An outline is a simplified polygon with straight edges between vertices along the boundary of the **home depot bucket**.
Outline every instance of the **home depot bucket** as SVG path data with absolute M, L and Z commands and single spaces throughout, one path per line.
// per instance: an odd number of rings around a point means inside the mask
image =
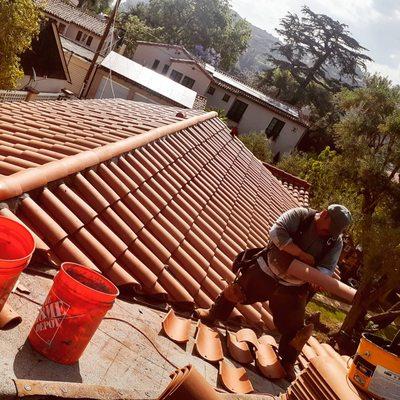
M 42 307 L 29 335 L 29 340 L 34 349 L 51 360 L 63 364 L 72 364 L 78 361 L 108 310 L 112 308 L 119 291 L 113 283 L 100 274 L 86 267 L 72 263 L 63 263 L 59 272 L 56 276 L 51 289 Z
M 11 219 L 0 216 L 0 312 L 5 304 L 22 271 L 26 268 L 30 261 L 35 248 L 35 242 L 33 237 L 29 231 L 21 224 Z
M 358 349 L 348 373 L 349 378 L 356 386 L 378 398 L 385 399 L 400 399 L 400 357 L 385 349 L 390 345 L 390 342 L 384 339 L 371 334 L 363 334 Z

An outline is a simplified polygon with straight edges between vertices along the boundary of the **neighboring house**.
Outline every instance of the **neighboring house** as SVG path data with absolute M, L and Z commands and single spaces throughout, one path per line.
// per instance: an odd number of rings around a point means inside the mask
M 308 182 L 277 167 L 268 163 L 262 163 L 281 183 L 293 196 L 296 199 L 300 206 L 309 207 L 309 193 L 311 186 Z
M 84 80 L 88 71 L 90 67 L 91 62 L 94 56 L 95 52 L 78 44 L 71 40 L 61 36 L 61 41 L 70 75 L 71 79 L 71 83 L 67 84 L 66 88 L 73 92 L 76 96 L 80 96 L 83 86 Z M 101 54 L 98 58 L 97 63 L 101 63 L 104 58 Z
M 43 3 L 39 0 L 35 0 L 40 4 L 44 4 L 43 7 L 45 15 L 52 20 L 56 22 L 60 35 L 61 35 L 91 50 L 96 51 L 106 26 L 106 21 L 102 18 L 88 13 L 62 0 L 47 0 Z M 110 33 L 104 44 L 102 51 L 106 51 L 109 48 L 112 35 Z
M 183 46 L 144 42 L 139 42 L 134 55 L 133 60 L 156 71 L 185 86 L 193 88 L 201 96 L 206 98 L 208 108 L 225 110 L 228 120 L 228 126 L 236 128 L 241 135 L 252 132 L 265 132 L 271 142 L 271 146 L 276 159 L 282 154 L 292 151 L 301 139 L 308 127 L 308 123 L 298 108 L 272 98 L 209 65 L 196 60 Z
M 115 52 L 110 52 L 104 59 L 98 67 L 89 88 L 88 98 L 119 98 L 151 103 L 176 106 L 188 108 L 193 108 L 196 100 L 197 94 L 196 92 L 175 82 L 168 78 Z
M 71 79 L 62 47 L 56 24 L 48 21 L 47 23 L 42 25 L 41 30 L 37 38 L 33 39 L 30 49 L 25 52 L 21 57 L 21 65 L 25 75 L 23 79 L 18 85 L 23 89 L 27 87 L 38 92 L 55 93 L 60 93 L 62 89 L 66 88 L 71 81 Z

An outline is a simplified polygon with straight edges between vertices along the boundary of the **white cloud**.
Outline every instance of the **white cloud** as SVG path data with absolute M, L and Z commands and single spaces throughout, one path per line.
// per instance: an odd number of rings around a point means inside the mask
M 387 65 L 376 63 L 368 63 L 367 66 L 369 72 L 372 73 L 378 73 L 389 78 L 392 82 L 396 84 L 400 84 L 400 63 L 395 67 L 391 67 Z

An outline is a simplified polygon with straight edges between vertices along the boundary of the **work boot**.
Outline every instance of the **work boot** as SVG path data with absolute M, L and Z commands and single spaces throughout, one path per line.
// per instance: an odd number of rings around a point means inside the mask
M 306 325 L 298 331 L 296 335 L 288 344 L 299 352 L 301 352 L 304 346 L 305 345 L 312 334 L 314 327 L 315 326 L 311 323 L 307 325 Z
M 321 315 L 321 312 L 316 312 L 310 315 L 306 318 L 306 322 L 307 324 L 311 323 L 318 327 L 320 325 L 321 325 L 320 319 Z
M 283 363 L 282 366 L 285 371 L 286 375 L 285 379 L 290 382 L 292 382 L 296 379 L 296 375 L 294 365 L 294 363 Z
M 205 323 L 211 323 L 215 321 L 215 319 L 211 314 L 211 309 L 198 308 L 194 310 L 194 316 L 200 319 L 200 321 L 204 322 Z

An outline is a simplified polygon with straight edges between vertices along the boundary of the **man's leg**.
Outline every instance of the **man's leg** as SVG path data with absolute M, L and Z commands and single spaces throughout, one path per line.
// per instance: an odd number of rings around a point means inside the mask
M 275 325 L 281 334 L 281 338 L 279 344 L 279 354 L 281 357 L 282 363 L 288 373 L 288 378 L 293 378 L 291 371 L 296 360 L 304 344 L 312 332 L 312 324 L 304 326 L 305 308 L 307 303 L 308 295 L 307 287 L 293 287 L 280 285 L 271 298 L 269 303 Z
M 258 265 L 255 265 L 250 267 L 242 273 L 235 283 L 228 285 L 217 298 L 212 307 L 208 310 L 199 309 L 197 313 L 200 318 L 205 321 L 223 320 L 227 320 L 237 304 L 252 304 L 256 302 L 268 300 L 274 291 L 276 286 L 275 281 L 261 270 Z

